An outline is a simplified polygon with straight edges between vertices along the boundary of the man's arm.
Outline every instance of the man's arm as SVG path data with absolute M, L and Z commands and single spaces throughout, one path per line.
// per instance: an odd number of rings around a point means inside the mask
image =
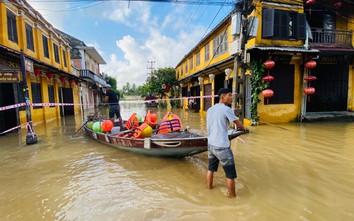
M 232 122 L 235 124 L 235 128 L 238 132 L 239 131 L 249 132 L 249 130 L 243 126 L 243 125 L 239 119 L 236 120 Z

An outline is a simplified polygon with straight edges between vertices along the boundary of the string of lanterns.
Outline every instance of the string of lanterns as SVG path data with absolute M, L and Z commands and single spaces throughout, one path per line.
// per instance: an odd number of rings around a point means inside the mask
M 307 86 L 303 89 L 304 94 L 309 95 L 313 95 L 315 92 L 315 88 L 313 87 L 311 87 L 311 82 L 317 79 L 316 77 L 311 75 L 311 70 L 317 66 L 317 63 L 313 60 L 311 60 L 307 62 L 306 61 L 305 66 L 307 70 L 307 76 L 303 79 L 307 82 Z M 310 97 L 308 95 L 308 102 L 310 101 Z
M 34 68 L 33 71 L 34 75 L 37 77 L 41 74 L 42 70 L 39 68 Z M 45 75 L 49 81 L 50 80 L 51 80 L 53 76 L 53 73 L 51 72 L 46 72 Z M 68 79 L 68 81 L 70 85 L 74 82 L 77 86 L 79 83 L 79 81 L 78 80 Z M 56 79 L 59 79 L 63 84 L 66 80 L 66 77 L 62 76 L 60 76 Z M 27 75 L 29 75 L 29 72 L 27 72 Z
M 265 69 L 269 70 L 267 76 L 263 77 L 263 81 L 268 82 L 270 82 L 274 80 L 275 79 L 274 77 L 270 75 L 270 69 L 271 69 L 275 66 L 275 62 L 272 60 L 266 60 L 263 64 Z M 274 93 L 275 92 L 271 89 L 269 88 L 262 91 L 262 95 L 267 99 L 267 105 L 269 102 L 269 98 L 273 97 Z

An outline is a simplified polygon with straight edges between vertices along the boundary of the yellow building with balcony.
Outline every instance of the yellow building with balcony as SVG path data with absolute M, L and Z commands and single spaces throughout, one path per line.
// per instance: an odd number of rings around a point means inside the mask
M 26 75 L 29 95 L 29 99 L 32 104 L 31 109 L 33 123 L 39 123 L 59 118 L 65 115 L 73 115 L 80 112 L 80 105 L 59 106 L 58 103 L 76 104 L 80 103 L 79 89 L 78 84 L 79 78 L 72 71 L 70 59 L 70 46 L 54 28 L 35 10 L 25 1 L 17 0 L 19 1 L 0 1 L 0 72 L 1 76 L 13 76 L 10 78 L 0 77 L 0 107 L 7 107 L 6 110 L 0 111 L 0 132 L 26 122 L 25 106 L 14 108 L 8 107 L 17 104 L 23 104 L 25 100 L 23 89 L 23 79 L 20 71 L 21 65 L 20 58 L 21 50 L 25 56 Z
M 190 108 L 203 112 L 219 100 L 214 96 L 221 87 L 233 88 L 237 94 L 234 109 L 236 114 L 247 119 L 259 118 L 260 122 L 278 123 L 307 120 L 314 114 L 325 112 L 346 112 L 354 110 L 353 70 L 353 38 L 352 34 L 354 21 L 353 10 L 353 3 L 343 0 L 339 6 L 327 1 L 318 1 L 314 4 L 307 4 L 302 1 L 279 0 L 275 1 L 270 0 L 266 1 L 252 0 L 254 1 L 239 1 L 234 10 L 225 18 L 184 57 L 176 66 L 176 75 L 182 89 L 182 97 L 186 97 L 184 101 L 184 108 Z M 269 74 L 274 78 L 267 87 L 273 94 L 252 90 L 257 72 L 261 79 Z M 267 69 L 263 66 L 266 61 L 274 62 L 274 67 Z M 252 97 L 256 97 L 261 101 L 253 106 Z M 187 97 L 192 97 L 192 101 L 193 105 L 189 105 Z M 259 82 L 264 86 L 264 80 Z M 255 106 L 257 112 L 254 116 Z

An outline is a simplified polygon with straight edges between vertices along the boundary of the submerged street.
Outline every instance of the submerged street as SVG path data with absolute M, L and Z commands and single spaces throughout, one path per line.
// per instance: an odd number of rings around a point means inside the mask
M 224 173 L 220 167 L 215 176 L 215 188 L 210 191 L 206 189 L 207 152 L 181 159 L 168 159 L 148 157 L 122 151 L 95 141 L 86 136 L 83 130 L 75 134 L 82 124 L 81 116 L 62 119 L 34 127 L 40 143 L 29 146 L 25 145 L 26 130 L 22 130 L 22 134 L 12 133 L 0 137 L 0 174 L 0 208 L 1 220 L 263 220 L 354 220 L 354 213 L 352 209 L 354 192 L 354 160 L 354 124 L 349 122 L 290 123 L 273 125 L 267 124 L 249 128 L 251 133 L 241 136 L 242 140 L 232 140 L 232 147 L 235 157 L 238 176 L 236 186 L 238 195 L 236 199 L 227 199 Z M 184 126 L 190 125 L 192 132 L 206 135 L 205 116 L 176 108 L 173 112 L 180 116 Z M 143 115 L 147 112 L 143 104 L 122 103 L 122 113 L 125 120 L 133 112 Z M 151 108 L 157 112 L 160 120 L 165 113 L 166 109 Z

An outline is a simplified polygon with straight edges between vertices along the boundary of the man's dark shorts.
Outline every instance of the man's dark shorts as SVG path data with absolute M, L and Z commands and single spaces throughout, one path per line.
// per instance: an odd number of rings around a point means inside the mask
M 109 118 L 114 118 L 114 116 L 115 114 L 118 119 L 121 115 L 120 114 L 119 105 L 110 105 L 109 108 Z
M 213 172 L 217 171 L 219 163 L 220 161 L 225 172 L 227 178 L 231 179 L 235 179 L 237 177 L 236 168 L 235 166 L 233 154 L 230 148 L 231 147 L 218 147 L 208 144 L 208 155 L 209 165 L 208 170 Z

